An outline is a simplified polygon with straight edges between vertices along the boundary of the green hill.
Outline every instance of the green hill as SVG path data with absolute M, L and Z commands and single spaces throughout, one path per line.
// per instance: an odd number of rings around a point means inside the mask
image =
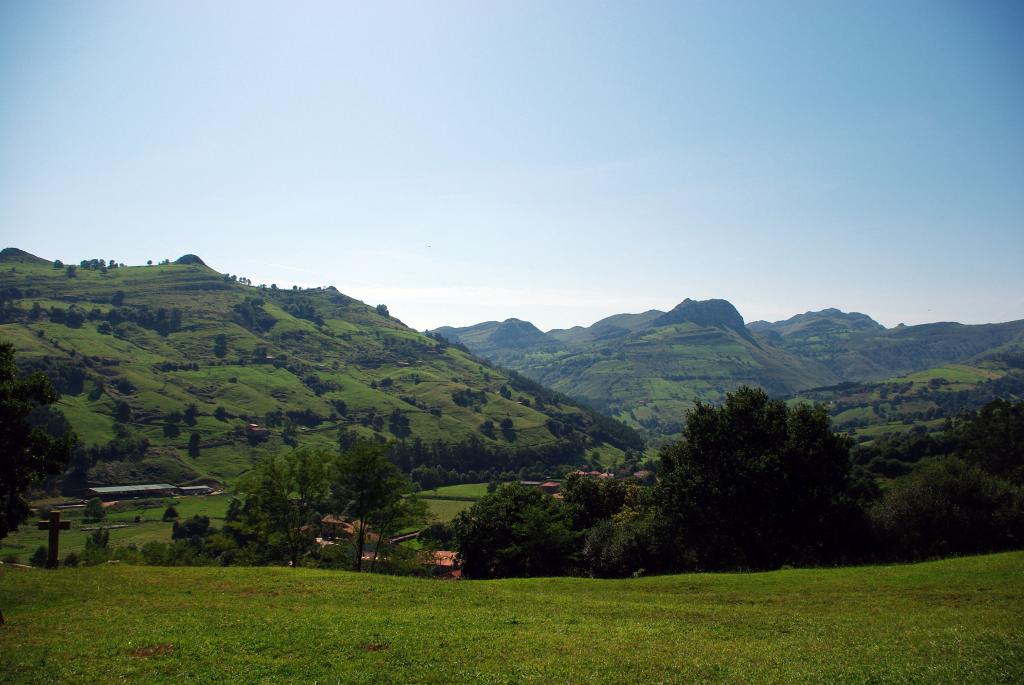
M 462 445 L 455 464 L 441 464 L 445 469 L 474 470 L 488 466 L 517 468 L 534 464 L 577 463 L 586 452 L 614 458 L 625 448 L 640 448 L 639 438 L 628 429 L 526 379 L 499 370 L 444 341 L 419 334 L 388 314 L 386 307 L 371 307 L 330 288 L 284 290 L 249 284 L 209 268 L 195 254 L 155 266 L 112 267 L 95 259 L 64 267 L 9 247 L 0 256 L 0 339 L 14 343 L 21 369 L 45 371 L 65 395 L 58 407 L 86 445 L 99 445 L 88 464 L 75 466 L 93 483 L 164 480 L 180 482 L 201 477 L 234 480 L 265 453 L 293 443 L 335 445 L 341 428 L 377 440 L 404 439 L 410 446 L 409 467 L 430 461 L 425 446 L 437 442 Z M 199 436 L 198 455 L 188 453 L 192 433 Z M 60 417 L 40 416 L 38 421 L 59 424 Z M 506 455 L 504 464 L 492 463 L 498 453 Z M 488 420 L 493 430 L 480 430 Z
M 578 328 L 531 336 L 527 342 L 514 347 L 501 344 L 500 332 L 507 323 L 492 322 L 463 329 L 446 328 L 435 331 L 478 353 L 645 431 L 652 436 L 672 436 L 680 430 L 683 412 L 697 400 L 718 401 L 741 384 L 759 385 L 776 394 L 787 394 L 802 388 L 831 384 L 839 379 L 819 363 L 801 358 L 761 339 L 744 327 L 741 315 L 726 300 L 685 301 L 669 312 L 652 311 L 636 315 L 619 315 L 600 321 L 588 328 Z
M 860 383 L 853 382 L 802 391 L 789 399 L 794 402 L 824 403 L 829 407 L 834 426 L 852 436 L 859 442 L 870 442 L 883 435 L 908 433 L 912 431 L 942 432 L 948 419 L 964 412 L 977 410 L 995 398 L 1017 401 L 1024 400 L 1024 370 L 993 361 L 987 361 L 976 365 L 951 364 L 885 379 Z
M 696 574 L 607 581 L 573 578 L 456 582 L 289 568 L 164 568 L 112 565 L 51 571 L 0 568 L 0 604 L 7 622 L 0 630 L 0 673 L 11 683 L 96 682 L 178 683 L 184 681 L 235 683 L 269 682 L 394 683 L 825 683 L 1018 683 L 1024 680 L 1024 553 L 1017 552 L 901 566 L 792 570 L 747 574 Z

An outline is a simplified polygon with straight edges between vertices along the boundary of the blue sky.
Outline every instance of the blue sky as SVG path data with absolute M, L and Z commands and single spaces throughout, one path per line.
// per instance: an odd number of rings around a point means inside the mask
M 585 324 L 614 313 L 671 307 L 684 298 L 727 297 L 749 320 L 778 318 L 831 306 L 868 313 L 887 325 L 944 320 L 972 323 L 1024 319 L 1024 5 L 1016 2 L 771 2 L 257 3 L 7 2 L 0 3 L 0 241 L 52 259 L 111 258 L 134 264 L 196 252 L 216 269 L 279 285 L 332 285 L 371 304 L 385 302 L 400 319 L 419 329 L 519 316 L 545 329 Z

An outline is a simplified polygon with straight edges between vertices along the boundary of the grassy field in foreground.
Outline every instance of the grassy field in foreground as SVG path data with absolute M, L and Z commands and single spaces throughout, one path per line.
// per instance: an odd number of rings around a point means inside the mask
M 455 683 L 583 682 L 594 683 L 685 682 L 1018 683 L 1024 681 L 1024 552 L 907 565 L 745 574 L 693 574 L 628 580 L 546 579 L 450 582 L 286 568 L 158 568 L 115 565 L 53 571 L 0 568 L 0 603 L 8 623 L 0 629 L 0 671 L 5 682 L 250 682 Z

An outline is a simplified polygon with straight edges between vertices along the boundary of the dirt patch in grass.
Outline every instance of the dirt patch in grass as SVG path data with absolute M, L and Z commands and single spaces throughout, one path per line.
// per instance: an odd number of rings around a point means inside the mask
M 173 653 L 174 647 L 170 642 L 165 644 L 142 647 L 130 651 L 131 655 L 137 658 L 148 658 L 165 655 Z

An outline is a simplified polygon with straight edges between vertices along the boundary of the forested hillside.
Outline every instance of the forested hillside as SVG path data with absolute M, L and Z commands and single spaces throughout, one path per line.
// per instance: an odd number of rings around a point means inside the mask
M 115 260 L 93 259 L 65 264 L 9 248 L 0 253 L 0 338 L 14 344 L 21 371 L 44 371 L 63 395 L 58 412 L 40 411 L 33 419 L 57 432 L 70 425 L 83 442 L 67 478 L 68 487 L 99 483 L 166 480 L 177 483 L 203 478 L 235 479 L 264 454 L 295 444 L 332 444 L 361 437 L 381 441 L 400 441 L 400 458 L 407 470 L 422 466 L 463 473 L 580 463 L 585 459 L 614 459 L 643 446 L 633 431 L 514 373 L 503 372 L 440 339 L 419 334 L 390 315 L 385 305 L 368 306 L 330 287 L 286 290 L 215 271 L 193 255 L 148 266 L 125 267 Z

